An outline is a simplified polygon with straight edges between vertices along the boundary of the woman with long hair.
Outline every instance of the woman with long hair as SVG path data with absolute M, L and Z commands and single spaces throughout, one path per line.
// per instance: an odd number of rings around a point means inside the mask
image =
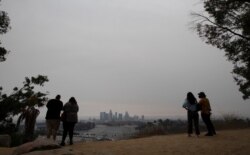
M 63 121 L 63 135 L 62 140 L 60 145 L 63 146 L 65 145 L 65 140 L 67 136 L 68 132 L 69 134 L 70 145 L 74 144 L 73 143 L 73 133 L 75 125 L 78 121 L 78 118 L 77 113 L 79 109 L 77 102 L 74 97 L 71 97 L 68 102 L 64 105 L 63 110 L 63 114 L 64 112 L 65 117 Z
M 187 96 L 184 102 L 183 107 L 184 108 L 187 110 L 188 126 L 188 136 L 191 137 L 191 135 L 193 132 L 193 124 L 194 122 L 195 132 L 198 138 L 199 134 L 200 136 L 199 123 L 199 117 L 198 110 L 197 101 L 193 94 L 190 91 L 189 93 L 188 91 Z

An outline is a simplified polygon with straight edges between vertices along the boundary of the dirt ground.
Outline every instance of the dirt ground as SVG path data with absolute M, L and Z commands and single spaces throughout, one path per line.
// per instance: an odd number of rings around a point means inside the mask
M 193 154 L 202 155 L 250 155 L 250 129 L 241 129 L 239 130 L 219 131 L 217 135 L 212 137 L 206 137 L 202 135 L 198 138 L 194 136 L 192 137 L 188 137 L 184 134 L 172 135 L 160 136 L 156 136 L 145 138 L 134 139 L 117 141 L 93 142 L 87 142 L 77 143 L 71 146 L 66 146 L 62 148 L 53 150 L 38 151 L 31 152 L 25 155 L 169 155 L 195 155 Z M 14 148 L 0 148 L 0 155 L 11 155 Z

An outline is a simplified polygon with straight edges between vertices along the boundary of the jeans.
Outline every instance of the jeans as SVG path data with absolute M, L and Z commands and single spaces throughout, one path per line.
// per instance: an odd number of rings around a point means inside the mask
M 194 112 L 188 111 L 188 134 L 192 134 L 193 132 L 193 124 L 194 122 L 195 131 L 196 135 L 200 135 L 199 124 L 199 117 L 198 112 Z
M 76 123 L 74 122 L 63 122 L 63 132 L 62 143 L 64 143 L 68 133 L 69 133 L 70 144 L 74 143 L 73 142 L 73 135 L 74 127 Z
M 202 113 L 201 116 L 203 120 L 203 121 L 205 124 L 207 128 L 208 133 L 206 134 L 212 135 L 216 134 L 214 126 L 212 123 L 210 118 L 211 114 L 206 114 Z

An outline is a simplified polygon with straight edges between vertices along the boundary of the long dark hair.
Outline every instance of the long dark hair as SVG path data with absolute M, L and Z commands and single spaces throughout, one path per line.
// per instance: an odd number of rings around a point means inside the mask
M 73 97 L 72 96 L 69 100 L 70 103 L 76 105 L 77 103 L 76 99 Z
M 187 95 L 187 99 L 190 104 L 196 104 L 197 102 L 197 101 L 194 95 L 190 92 L 188 92 Z

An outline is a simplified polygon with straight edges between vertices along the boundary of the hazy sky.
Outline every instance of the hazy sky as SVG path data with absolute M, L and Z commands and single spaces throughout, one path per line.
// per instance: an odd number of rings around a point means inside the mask
M 43 90 L 50 91 L 49 98 L 54 98 L 56 94 L 61 94 L 64 104 L 72 95 L 76 98 L 80 107 L 79 116 L 98 116 L 99 112 L 112 110 L 122 113 L 128 112 L 132 115 L 159 116 L 187 116 L 182 104 L 189 90 L 197 96 L 198 91 L 204 91 L 210 100 L 214 115 L 233 114 L 250 117 L 250 102 L 243 100 L 231 74 L 232 64 L 227 62 L 223 52 L 202 42 L 195 32 L 190 29 L 190 23 L 193 19 L 190 15 L 191 11 L 201 12 L 202 6 L 199 0 L 65 0 L 2 0 L 0 9 L 8 12 L 11 22 L 12 29 L 6 34 L 1 36 L 2 45 L 11 51 L 6 62 L 0 63 L 1 78 L 0 84 L 8 94 L 16 86 L 21 86 L 26 76 L 47 75 L 50 81 L 46 83 Z M 40 119 L 45 117 L 46 107 L 41 109 Z

